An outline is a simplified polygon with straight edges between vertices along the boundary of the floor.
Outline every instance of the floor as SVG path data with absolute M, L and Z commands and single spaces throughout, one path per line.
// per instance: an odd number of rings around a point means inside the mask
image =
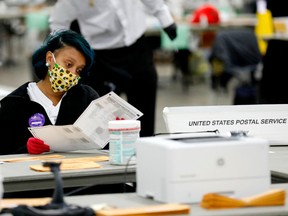
M 193 83 L 189 85 L 189 87 L 184 89 L 181 80 L 181 76 L 179 72 L 175 79 L 174 70 L 171 63 L 167 62 L 165 63 L 157 61 L 157 70 L 159 78 L 158 89 L 156 114 L 155 133 L 166 133 L 166 128 L 163 120 L 162 113 L 164 107 L 181 106 L 196 106 L 219 105 L 226 105 L 231 104 L 232 99 L 226 92 L 216 92 L 211 89 L 209 79 L 207 74 L 200 77 L 194 77 Z M 14 38 L 12 42 L 12 47 L 8 48 L 7 43 L 2 43 L 2 48 L 0 45 L 0 60 L 2 60 L 2 66 L 0 66 L 0 87 L 3 86 L 11 90 L 17 87 L 23 83 L 32 79 L 28 55 L 25 52 L 25 38 Z M 9 49 L 11 53 L 7 56 L 7 52 L 4 51 Z

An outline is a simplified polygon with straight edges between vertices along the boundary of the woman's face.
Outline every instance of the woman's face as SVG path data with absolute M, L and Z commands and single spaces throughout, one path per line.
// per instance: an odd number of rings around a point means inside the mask
M 86 62 L 85 58 L 83 54 L 73 47 L 69 46 L 66 46 L 58 50 L 55 50 L 54 53 L 53 53 L 57 64 L 58 64 L 68 70 L 72 73 L 80 76 L 82 71 L 84 70 Z M 50 65 L 50 67 L 53 67 L 55 62 L 52 55 L 52 52 L 48 52 L 46 56 L 46 60 Z

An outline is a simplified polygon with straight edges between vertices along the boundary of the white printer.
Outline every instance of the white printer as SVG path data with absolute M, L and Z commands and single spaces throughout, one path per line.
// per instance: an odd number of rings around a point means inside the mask
M 239 136 L 228 136 L 208 135 L 203 136 L 188 134 L 180 134 L 161 137 L 150 137 L 140 138 L 137 143 L 137 170 L 136 174 L 137 182 L 137 194 L 143 197 L 147 197 L 161 202 L 196 203 L 201 201 L 204 194 L 211 193 L 217 193 L 237 198 L 253 195 L 264 192 L 270 188 L 271 180 L 269 166 L 269 148 L 268 141 L 258 138 Z

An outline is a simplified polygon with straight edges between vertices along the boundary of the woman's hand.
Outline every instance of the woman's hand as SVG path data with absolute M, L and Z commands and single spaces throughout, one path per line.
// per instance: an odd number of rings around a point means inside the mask
M 29 153 L 32 154 L 40 154 L 44 152 L 48 152 L 50 151 L 50 147 L 44 143 L 44 141 L 40 139 L 32 137 L 30 137 L 27 142 L 27 148 Z

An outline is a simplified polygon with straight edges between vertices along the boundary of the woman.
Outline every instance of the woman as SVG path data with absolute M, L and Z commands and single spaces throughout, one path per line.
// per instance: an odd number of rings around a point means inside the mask
M 87 76 L 89 70 L 93 63 L 94 53 L 87 41 L 82 36 L 75 32 L 70 30 L 63 30 L 53 32 L 49 35 L 42 46 L 32 55 L 32 64 L 36 75 L 40 81 L 36 83 L 32 82 L 25 83 L 0 101 L 0 127 L 1 131 L 0 146 L 0 154 L 12 154 L 25 153 L 38 154 L 50 150 L 48 146 L 43 141 L 36 138 L 32 138 L 32 134 L 29 132 L 28 127 L 35 127 L 49 125 L 60 125 L 73 124 L 90 103 L 93 100 L 99 97 L 97 93 L 90 87 L 79 83 L 82 77 Z

